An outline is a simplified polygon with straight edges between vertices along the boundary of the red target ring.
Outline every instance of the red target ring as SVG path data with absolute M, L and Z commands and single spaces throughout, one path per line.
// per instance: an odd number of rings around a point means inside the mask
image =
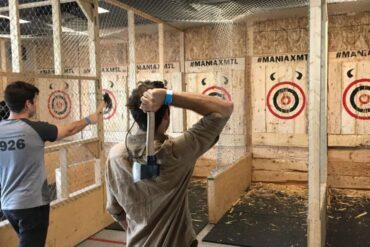
M 71 106 L 72 104 L 70 96 L 65 92 L 61 90 L 57 90 L 53 92 L 49 95 L 48 102 L 48 109 L 50 114 L 53 118 L 61 120 L 67 118 L 69 115 L 71 111 Z
M 362 120 L 370 120 L 370 79 L 361 79 L 354 81 L 347 86 L 343 92 L 342 101 L 343 106 L 348 114 L 354 118 Z
M 305 107 L 306 103 L 306 97 L 304 92 L 302 88 L 297 84 L 293 82 L 286 81 L 284 82 L 280 82 L 274 85 L 269 91 L 266 98 L 267 98 L 266 104 L 269 111 L 276 117 L 280 119 L 289 120 L 293 119 L 300 115 L 303 111 Z M 289 115 L 285 115 L 293 112 L 295 114 Z M 281 105 L 280 107 L 279 102 Z
M 226 100 L 231 101 L 231 96 L 227 91 L 225 88 L 217 86 L 212 86 L 207 88 L 201 93 L 204 95 L 214 96 L 219 97 Z
M 103 92 L 108 94 L 112 100 L 112 108 L 108 109 L 106 109 L 103 113 L 103 118 L 104 120 L 108 120 L 112 118 L 115 114 L 117 110 L 117 101 L 115 96 L 113 92 L 109 90 L 105 89 L 102 89 Z

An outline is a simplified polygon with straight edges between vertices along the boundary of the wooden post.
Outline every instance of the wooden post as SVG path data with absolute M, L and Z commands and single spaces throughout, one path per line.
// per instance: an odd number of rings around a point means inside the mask
M 0 39 L 0 47 L 1 61 L 0 59 L 1 71 L 3 72 L 7 72 L 7 55 L 6 44 L 6 40 L 2 39 Z M 0 82 L 1 80 L 2 89 L 1 87 L 2 92 L 4 92 L 7 85 L 7 77 L 5 76 L 0 76 Z M 3 100 L 3 95 L 1 95 L 0 98 L 1 99 Z
M 320 132 L 321 144 L 322 144 L 320 148 L 321 152 L 320 155 L 321 159 L 320 164 L 320 184 L 326 184 L 327 178 L 327 154 L 328 150 L 327 149 L 328 145 L 327 124 L 327 114 L 328 104 L 327 95 L 328 81 L 327 83 L 328 75 L 328 10 L 326 1 L 323 0 L 322 7 L 322 25 L 321 40 L 322 44 L 321 48 L 322 50 L 321 55 L 322 53 L 321 60 L 321 71 L 320 71 L 322 79 L 321 88 L 321 113 L 320 126 L 321 134 Z
M 18 4 L 18 0 L 9 0 L 9 6 L 10 28 L 11 45 L 12 63 L 12 71 L 15 72 L 21 72 L 22 68 L 21 67 L 21 48 L 20 41 L 21 43 L 20 36 L 19 14 Z
M 131 10 L 127 10 L 128 16 L 128 43 L 129 41 L 128 48 L 128 95 L 130 95 L 132 91 L 136 86 L 136 67 L 135 46 L 135 16 L 133 11 Z M 134 120 L 130 117 L 130 113 L 127 109 L 127 128 L 130 128 Z
M 325 228 L 322 227 L 321 210 L 320 202 L 324 199 L 321 196 L 321 185 L 320 181 L 321 177 L 320 171 L 322 167 L 327 166 L 323 163 L 326 159 L 321 157 L 326 150 L 326 119 L 326 111 L 325 107 L 326 95 L 326 80 L 326 55 L 322 55 L 324 50 L 326 50 L 326 35 L 323 23 L 323 11 L 326 7 L 326 0 L 310 0 L 309 17 L 309 80 L 309 165 L 308 170 L 309 184 L 308 230 L 308 247 L 314 247 L 321 246 L 324 242 L 325 234 Z
M 320 106 L 321 110 L 320 125 L 320 139 L 321 144 L 320 149 L 320 201 L 321 239 L 321 245 L 322 247 L 326 246 L 326 238 L 327 216 L 326 209 L 327 211 L 327 184 L 328 144 L 327 122 L 328 114 L 328 102 L 327 97 L 328 81 L 328 8 L 326 0 L 322 0 L 322 20 L 321 43 L 321 86 L 321 99 Z
M 159 52 L 159 66 L 160 80 L 164 81 L 164 64 L 165 66 L 164 57 L 164 25 L 161 23 L 159 23 L 158 26 L 158 31 L 159 43 L 158 41 L 159 47 L 158 46 Z
M 253 106 L 252 99 L 252 61 L 254 53 L 254 22 L 247 22 L 247 57 L 245 65 L 245 101 L 246 99 L 245 105 Z M 252 117 L 253 113 L 252 107 L 246 107 L 245 112 L 246 124 L 245 129 L 246 137 L 245 135 L 246 148 L 246 152 L 252 151 L 252 137 L 253 133 L 252 122 Z
M 88 11 L 87 9 L 86 13 L 91 13 L 91 17 L 88 20 L 89 47 L 89 52 L 90 70 L 92 74 L 96 77 L 95 85 L 96 101 L 96 107 L 101 104 L 103 100 L 102 93 L 101 73 L 100 52 L 100 47 L 99 28 L 98 5 L 98 0 L 92 0 L 90 5 L 92 10 Z M 105 161 L 104 144 L 104 128 L 103 115 L 101 112 L 98 116 L 97 129 L 97 133 L 99 141 L 99 159 L 100 167 L 95 166 L 95 173 L 101 172 L 101 164 Z M 101 176 L 96 176 L 96 178 L 101 180 Z M 97 183 L 101 185 L 101 181 Z
M 69 197 L 69 186 L 68 171 L 67 156 L 68 152 L 66 147 L 64 147 L 59 150 L 59 156 L 60 168 L 56 170 L 56 178 L 57 196 L 57 200 L 66 199 Z
M 52 9 L 53 29 L 53 39 L 54 59 L 54 64 L 55 74 L 58 75 L 62 75 L 63 73 L 63 66 L 62 61 L 63 61 L 62 57 L 61 40 L 62 38 L 61 21 L 60 0 L 52 0 Z
M 178 90 L 179 91 L 185 91 L 186 86 L 185 85 L 185 34 L 181 30 L 180 35 L 180 63 L 181 81 Z M 177 119 L 178 123 L 178 124 L 175 125 L 179 127 L 175 127 L 174 132 L 181 132 L 185 131 L 187 127 L 186 124 L 186 117 L 185 110 L 183 109 L 173 109 L 174 112 L 178 111 L 180 113 L 176 116 L 180 119 Z

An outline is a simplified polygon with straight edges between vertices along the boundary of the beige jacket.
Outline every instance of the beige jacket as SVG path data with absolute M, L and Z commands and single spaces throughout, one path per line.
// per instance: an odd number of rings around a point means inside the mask
M 223 118 L 218 114 L 214 113 L 204 117 L 191 128 L 178 137 L 173 139 L 165 137 L 160 141 L 155 143 L 157 161 L 160 166 L 160 176 L 156 178 L 133 183 L 132 172 L 132 165 L 128 160 L 128 154 L 125 143 L 116 144 L 110 151 L 107 162 L 106 171 L 107 199 L 107 210 L 117 222 L 126 216 L 128 224 L 127 237 L 127 247 L 141 247 L 150 246 L 189 247 L 196 237 L 192 224 L 191 216 L 189 212 L 187 190 L 196 160 L 216 143 L 219 135 L 227 122 L 228 118 Z M 127 146 L 141 164 L 145 161 L 145 148 L 146 132 L 141 132 L 136 135 L 129 136 Z

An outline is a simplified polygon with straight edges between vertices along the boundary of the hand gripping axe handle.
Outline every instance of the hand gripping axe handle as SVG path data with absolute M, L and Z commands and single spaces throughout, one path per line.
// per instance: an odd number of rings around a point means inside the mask
M 146 146 L 147 162 L 146 164 L 142 164 L 136 161 L 134 162 L 133 167 L 133 178 L 135 183 L 140 181 L 144 179 L 148 179 L 153 178 L 159 176 L 160 172 L 160 167 L 157 163 L 157 160 L 155 155 L 154 154 L 154 145 L 155 113 L 153 112 L 148 112 L 147 115 L 147 131 Z

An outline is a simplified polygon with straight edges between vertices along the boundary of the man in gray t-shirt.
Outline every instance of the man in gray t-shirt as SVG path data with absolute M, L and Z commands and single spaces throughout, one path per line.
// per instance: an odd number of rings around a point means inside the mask
M 5 101 L 10 110 L 9 118 L 0 122 L 0 170 L 1 208 L 5 216 L 18 234 L 20 247 L 41 247 L 45 245 L 49 220 L 49 205 L 51 200 L 47 183 L 44 164 L 44 143 L 47 141 L 55 141 L 76 134 L 88 125 L 97 122 L 97 116 L 104 106 L 99 107 L 98 111 L 82 120 L 76 121 L 66 125 L 54 125 L 44 122 L 29 120 L 36 114 L 36 100 L 39 90 L 34 86 L 28 83 L 20 81 L 17 81 L 10 84 L 6 87 L 4 95 Z

